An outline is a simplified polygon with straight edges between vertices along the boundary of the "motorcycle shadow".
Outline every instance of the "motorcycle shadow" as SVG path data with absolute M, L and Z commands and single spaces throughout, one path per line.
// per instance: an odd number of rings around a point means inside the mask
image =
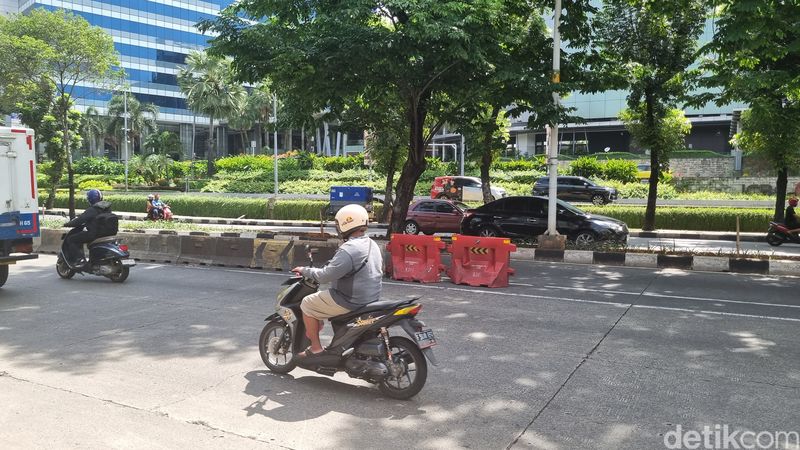
M 370 419 L 381 418 L 402 419 L 406 417 L 424 414 L 418 407 L 417 402 L 396 400 L 384 397 L 375 386 L 351 384 L 359 381 L 351 379 L 340 380 L 307 372 L 301 377 L 296 377 L 290 374 L 281 375 L 265 370 L 256 370 L 244 374 L 248 381 L 244 393 L 257 399 L 245 408 L 248 415 L 260 415 L 282 422 L 295 422 L 317 418 L 333 412 Z

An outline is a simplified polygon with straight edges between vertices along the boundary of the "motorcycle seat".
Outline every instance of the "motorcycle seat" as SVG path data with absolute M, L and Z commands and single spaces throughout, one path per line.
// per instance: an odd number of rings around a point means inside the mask
M 363 307 L 343 315 L 337 316 L 330 319 L 331 321 L 342 322 L 348 321 L 366 313 L 392 309 L 403 305 L 410 304 L 419 299 L 419 297 L 400 300 L 382 300 L 368 304 Z
M 101 237 L 96 239 L 87 245 L 92 246 L 104 243 L 114 242 L 118 239 L 117 238 L 116 236 L 108 236 L 104 237 Z

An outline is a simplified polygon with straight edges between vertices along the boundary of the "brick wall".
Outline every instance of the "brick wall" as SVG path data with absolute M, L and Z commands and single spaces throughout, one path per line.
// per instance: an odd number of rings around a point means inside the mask
M 737 193 L 757 193 L 774 194 L 776 177 L 741 177 L 737 178 L 729 177 L 707 177 L 705 178 L 675 178 L 675 185 L 679 190 L 694 191 L 708 190 L 713 191 Z M 789 177 L 787 188 L 787 192 L 793 192 L 795 184 L 800 183 L 800 177 Z
M 734 173 L 734 157 L 721 157 L 719 158 L 694 158 L 674 159 L 670 160 L 670 170 L 675 178 L 717 178 L 732 177 Z

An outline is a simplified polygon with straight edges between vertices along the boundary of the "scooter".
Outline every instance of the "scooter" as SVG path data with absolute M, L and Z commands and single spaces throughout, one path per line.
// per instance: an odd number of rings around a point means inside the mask
M 779 246 L 784 243 L 791 243 L 800 244 L 800 236 L 795 233 L 791 233 L 785 225 L 775 222 L 770 222 L 770 223 L 766 238 L 767 243 L 772 246 Z
M 70 279 L 77 273 L 82 274 L 86 273 L 106 277 L 114 282 L 121 283 L 128 279 L 130 267 L 136 266 L 135 260 L 131 259 L 127 245 L 121 244 L 117 236 L 100 237 L 88 244 L 89 255 L 88 262 L 82 267 L 76 267 L 70 264 L 65 256 L 65 252 L 63 242 L 56 264 L 56 269 L 59 276 L 64 279 Z M 82 227 L 76 227 L 63 236 L 62 240 L 81 231 Z
M 351 377 L 365 380 L 378 385 L 382 393 L 395 399 L 408 399 L 420 392 L 426 381 L 428 368 L 426 358 L 435 366 L 437 364 L 432 348 L 437 343 L 433 331 L 415 317 L 423 309 L 417 298 L 402 300 L 387 300 L 375 302 L 347 314 L 329 319 L 334 333 L 332 341 L 322 354 L 299 359 L 295 356 L 311 343 L 306 336 L 300 304 L 304 297 L 317 291 L 319 287 L 314 281 L 300 276 L 295 276 L 285 281 L 277 296 L 276 312 L 265 319 L 267 323 L 259 337 L 259 350 L 263 361 L 270 371 L 282 374 L 288 373 L 298 366 L 330 377 L 339 371 L 344 371 Z M 398 326 L 409 336 L 390 335 L 390 328 Z

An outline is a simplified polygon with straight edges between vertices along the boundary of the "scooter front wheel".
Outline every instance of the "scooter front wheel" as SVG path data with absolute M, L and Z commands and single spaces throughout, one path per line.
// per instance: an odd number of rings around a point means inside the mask
M 71 279 L 75 275 L 75 271 L 70 268 L 62 256 L 59 256 L 57 260 L 56 267 L 57 274 L 63 279 Z
M 768 232 L 766 239 L 767 243 L 772 246 L 780 246 L 784 241 L 785 240 L 776 234 L 777 233 L 772 232 Z
M 259 349 L 262 360 L 271 372 L 284 374 L 293 370 L 297 365 L 292 349 L 292 335 L 291 328 L 284 322 L 275 320 L 267 323 L 261 333 L 259 340 Z

